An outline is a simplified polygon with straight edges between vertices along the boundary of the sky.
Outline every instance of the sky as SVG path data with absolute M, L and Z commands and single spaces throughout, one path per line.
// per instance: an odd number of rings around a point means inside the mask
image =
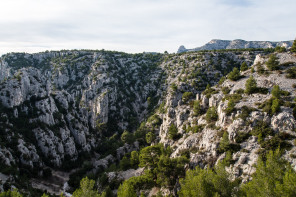
M 0 0 L 0 54 L 11 52 L 38 52 L 48 50 L 75 49 L 100 49 L 121 51 L 130 53 L 147 52 L 162 52 L 167 51 L 171 53 L 176 52 L 180 45 L 190 48 L 201 46 L 213 39 L 234 40 L 232 39 L 280 41 L 294 40 L 296 36 L 296 27 L 295 23 L 296 15 L 296 0 L 291 0 Z

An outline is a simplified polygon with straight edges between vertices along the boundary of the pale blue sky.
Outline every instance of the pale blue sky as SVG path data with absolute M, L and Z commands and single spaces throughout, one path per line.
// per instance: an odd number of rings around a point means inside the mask
M 296 0 L 192 0 L 84 0 L 1 0 L 0 5 L 1 9 L 0 16 L 0 54 L 15 51 L 34 52 L 47 50 L 70 49 L 100 49 L 115 50 L 127 52 L 136 52 L 151 51 L 162 52 L 166 50 L 170 52 L 175 52 L 181 44 L 189 48 L 200 46 L 213 39 L 224 39 L 267 40 L 271 41 L 292 40 L 296 37 L 295 13 Z

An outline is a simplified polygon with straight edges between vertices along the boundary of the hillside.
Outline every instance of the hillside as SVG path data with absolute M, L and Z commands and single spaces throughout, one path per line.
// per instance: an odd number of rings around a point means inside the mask
M 210 50 L 214 50 L 233 49 L 245 49 L 264 48 L 264 49 L 268 48 L 283 47 L 288 48 L 292 46 L 293 42 L 294 41 L 282 41 L 278 42 L 266 41 L 247 41 L 239 39 L 233 40 L 226 40 L 214 39 L 202 46 L 191 49 L 187 49 L 183 46 L 179 46 L 178 53 L 194 51 Z
M 185 172 L 198 166 L 202 169 L 217 166 L 218 162 L 227 159 L 232 162 L 224 166 L 231 179 L 243 183 L 251 180 L 257 164 L 258 158 L 266 156 L 270 150 L 281 149 L 283 158 L 296 168 L 295 119 L 296 56 L 292 53 L 258 49 L 259 50 L 232 50 L 184 53 L 180 54 L 128 54 L 119 52 L 82 50 L 45 52 L 36 54 L 14 53 L 3 55 L 0 62 L 0 99 L 1 103 L 0 130 L 1 190 L 8 190 L 12 184 L 25 193 L 34 196 L 42 194 L 44 189 L 56 194 L 66 190 L 62 186 L 67 180 L 70 186 L 68 191 L 73 192 L 79 185 L 79 181 L 86 175 L 90 178 L 96 180 L 96 188 L 99 193 L 109 191 L 116 192 L 119 186 L 131 187 L 139 196 L 141 192 L 147 196 L 156 195 L 159 190 L 164 195 L 177 195 L 180 188 L 179 180 L 185 177 Z M 252 75 L 256 85 L 249 90 L 245 85 Z M 276 95 L 273 89 L 277 84 L 279 89 Z M 53 184 L 58 178 L 59 184 Z M 41 189 L 37 191 L 32 188 Z

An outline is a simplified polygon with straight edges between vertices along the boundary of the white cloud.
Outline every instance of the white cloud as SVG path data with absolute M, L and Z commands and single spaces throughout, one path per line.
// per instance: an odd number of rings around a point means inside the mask
M 290 40 L 295 38 L 296 26 L 292 25 L 296 16 L 294 9 L 296 5 L 295 0 L 263 0 L 259 1 L 251 0 L 146 0 L 133 1 L 129 0 L 122 1 L 118 0 L 39 0 L 1 0 L 0 25 L 0 54 L 12 51 L 21 51 L 32 52 L 55 49 L 79 49 L 84 48 L 117 50 L 129 52 L 157 51 L 162 52 L 166 50 L 170 52 L 175 52 L 179 45 L 183 44 L 189 48 L 199 46 L 214 38 L 223 39 L 270 40 Z

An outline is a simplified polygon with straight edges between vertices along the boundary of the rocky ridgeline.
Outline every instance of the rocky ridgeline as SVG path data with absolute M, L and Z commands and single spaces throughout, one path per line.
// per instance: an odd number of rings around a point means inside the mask
M 288 48 L 292 46 L 293 42 L 294 41 L 283 41 L 279 42 L 263 41 L 247 41 L 239 39 L 233 40 L 224 40 L 214 39 L 202 46 L 191 49 L 187 49 L 183 46 L 179 46 L 178 53 L 186 52 L 191 51 L 211 50 L 231 49 L 239 49 L 258 48 L 274 48 L 278 46 Z

